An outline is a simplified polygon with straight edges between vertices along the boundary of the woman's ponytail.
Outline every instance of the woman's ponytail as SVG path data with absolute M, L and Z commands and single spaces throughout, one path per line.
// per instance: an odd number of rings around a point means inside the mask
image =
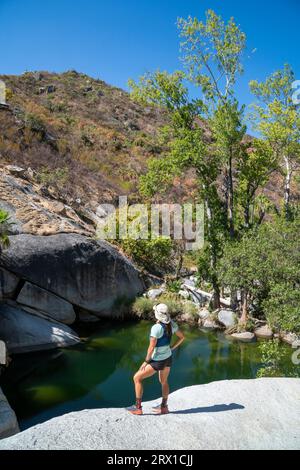
M 170 339 L 172 336 L 172 324 L 171 322 L 167 324 L 166 325 L 166 329 L 167 335 Z

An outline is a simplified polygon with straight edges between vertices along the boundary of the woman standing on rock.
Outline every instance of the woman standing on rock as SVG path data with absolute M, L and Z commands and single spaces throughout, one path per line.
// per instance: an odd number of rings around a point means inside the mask
M 159 380 L 162 386 L 162 403 L 153 408 L 154 413 L 159 414 L 166 414 L 169 412 L 167 403 L 169 394 L 168 378 L 172 363 L 172 351 L 179 347 L 185 338 L 183 334 L 179 329 L 177 324 L 171 320 L 166 304 L 160 304 L 154 307 L 155 317 L 157 321 L 155 325 L 151 329 L 149 346 L 145 360 L 138 372 L 134 376 L 136 399 L 136 404 L 127 410 L 134 415 L 143 415 L 142 406 L 143 380 L 152 376 L 158 372 L 159 376 Z M 170 345 L 174 332 L 178 338 L 177 342 L 171 348 Z

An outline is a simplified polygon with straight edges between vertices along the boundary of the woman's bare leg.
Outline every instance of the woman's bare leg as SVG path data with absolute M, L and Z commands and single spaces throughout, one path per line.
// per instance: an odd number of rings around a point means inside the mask
M 170 372 L 170 367 L 168 367 L 163 370 L 159 371 L 159 380 L 161 384 L 162 388 L 162 403 L 165 407 L 167 404 L 169 393 L 169 388 L 168 379 Z
M 143 395 L 143 386 L 142 381 L 152 376 L 157 372 L 149 365 L 147 365 L 145 369 L 142 371 L 138 371 L 134 376 L 135 391 L 137 400 L 141 400 Z

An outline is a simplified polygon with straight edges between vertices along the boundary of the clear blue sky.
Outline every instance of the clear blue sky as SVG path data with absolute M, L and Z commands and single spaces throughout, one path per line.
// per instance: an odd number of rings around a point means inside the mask
M 0 0 L 0 28 L 1 51 L 0 74 L 19 74 L 27 70 L 46 70 L 58 72 L 74 69 L 104 80 L 111 84 L 125 88 L 129 77 L 136 78 L 144 72 L 157 69 L 172 71 L 179 68 L 179 43 L 176 26 L 176 19 L 180 16 L 195 15 L 203 18 L 205 10 L 211 8 L 227 18 L 234 16 L 248 36 L 248 53 L 252 56 L 245 62 L 246 72 L 238 85 L 238 95 L 242 102 L 249 103 L 252 99 L 248 90 L 249 79 L 262 79 L 286 62 L 290 62 L 300 80 L 300 0 L 119 0 Z M 249 53 L 257 47 L 256 54 Z

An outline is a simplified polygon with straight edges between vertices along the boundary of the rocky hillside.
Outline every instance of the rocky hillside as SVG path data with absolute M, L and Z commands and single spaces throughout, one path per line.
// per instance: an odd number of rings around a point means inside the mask
M 50 193 L 52 198 L 68 205 L 78 213 L 94 213 L 98 204 L 112 201 L 119 195 L 129 194 L 133 200 L 137 193 L 137 183 L 140 175 L 145 171 L 148 158 L 161 155 L 165 149 L 158 143 L 157 134 L 158 129 L 167 123 L 167 116 L 161 108 L 142 106 L 133 102 L 125 91 L 112 87 L 101 81 L 75 71 L 60 74 L 41 72 L 27 72 L 20 76 L 0 76 L 6 85 L 8 108 L 0 108 L 0 170 L 6 165 L 17 165 L 26 169 L 30 168 L 29 177 L 45 192 Z M 175 179 L 172 194 L 174 200 L 178 201 L 182 197 L 191 197 L 196 189 L 193 174 L 188 174 L 179 179 Z M 265 192 L 271 202 L 278 203 L 282 184 L 282 175 L 273 174 Z M 206 126 L 202 123 L 208 138 L 209 132 Z
M 199 450 L 207 449 L 222 450 L 242 450 L 246 449 L 261 450 L 298 450 L 300 444 L 299 431 L 299 379 L 275 378 L 255 380 L 239 380 L 216 382 L 205 385 L 198 385 L 179 390 L 170 395 L 169 405 L 171 414 L 158 417 L 152 414 L 151 408 L 156 402 L 144 403 L 145 416 L 136 417 L 121 409 L 109 409 L 87 410 L 73 413 L 53 419 L 0 442 L 0 450 L 109 450 L 168 450 L 172 449 Z
M 0 208 L 9 213 L 11 225 L 8 227 L 11 234 L 29 233 L 35 235 L 51 235 L 59 233 L 77 233 L 91 236 L 94 232 L 94 223 L 96 223 L 96 214 L 85 207 L 77 203 L 76 210 L 62 201 L 53 188 L 37 183 L 33 174 L 30 170 L 19 167 L 9 165 L 3 167 L 0 172 Z
M 7 86 L 7 101 L 9 109 L 0 109 L 0 163 L 5 164 L 12 164 L 31 168 L 36 181 L 59 191 L 60 197 L 71 203 L 92 206 L 94 202 L 111 200 L 117 194 L 125 194 L 134 192 L 139 174 L 144 171 L 147 158 L 161 152 L 154 139 L 157 129 L 166 121 L 163 110 L 152 107 L 142 107 L 133 102 L 126 92 L 74 71 L 61 74 L 51 74 L 47 72 L 26 73 L 21 76 L 0 76 Z

